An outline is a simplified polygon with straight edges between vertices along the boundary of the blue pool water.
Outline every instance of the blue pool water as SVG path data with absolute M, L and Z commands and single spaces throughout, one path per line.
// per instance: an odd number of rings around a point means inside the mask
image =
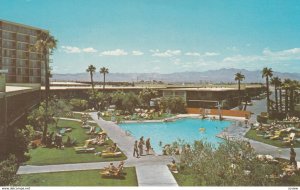
M 144 136 L 144 139 L 150 138 L 151 145 L 154 149 L 155 152 L 160 154 L 162 151 L 159 145 L 161 141 L 163 145 L 170 144 L 179 139 L 183 140 L 188 143 L 192 143 L 196 140 L 201 139 L 216 145 L 223 140 L 215 136 L 224 130 L 224 129 L 233 123 L 229 121 L 209 120 L 205 120 L 193 118 L 185 118 L 183 119 L 179 119 L 175 121 L 169 122 L 162 122 L 140 123 L 124 123 L 119 125 L 124 131 L 128 131 L 138 140 L 142 136 Z M 201 132 L 200 128 L 205 128 L 205 132 Z

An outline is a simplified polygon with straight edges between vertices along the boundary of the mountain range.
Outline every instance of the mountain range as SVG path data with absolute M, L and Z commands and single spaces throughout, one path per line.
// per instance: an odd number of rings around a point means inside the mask
M 113 82 L 134 82 L 143 80 L 146 81 L 151 81 L 153 80 L 166 82 L 171 83 L 181 83 L 210 82 L 214 83 L 225 82 L 234 82 L 234 77 L 235 73 L 240 72 L 245 76 L 244 82 L 250 83 L 253 82 L 263 82 L 266 80 L 261 77 L 261 71 L 257 70 L 255 71 L 251 71 L 244 69 L 239 69 L 232 68 L 228 69 L 211 70 L 200 72 L 180 72 L 167 74 L 153 73 L 110 73 L 106 75 L 106 81 Z M 53 74 L 52 81 L 90 81 L 90 77 L 89 73 L 78 73 L 74 74 Z M 300 73 L 293 73 L 273 72 L 273 76 L 277 76 L 282 79 L 288 78 L 294 80 L 300 80 Z M 94 81 L 103 81 L 103 76 L 98 73 L 94 73 Z

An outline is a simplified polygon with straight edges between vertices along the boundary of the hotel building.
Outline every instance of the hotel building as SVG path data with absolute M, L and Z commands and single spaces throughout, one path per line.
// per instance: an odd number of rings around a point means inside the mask
M 33 27 L 11 22 L 3 20 L 0 20 L 0 70 L 8 70 L 6 78 L 6 83 L 40 83 L 44 84 L 45 78 L 45 61 L 49 61 L 49 55 L 44 55 L 39 52 L 37 52 L 30 47 L 35 44 L 39 35 L 41 32 L 48 33 L 48 31 L 41 29 Z

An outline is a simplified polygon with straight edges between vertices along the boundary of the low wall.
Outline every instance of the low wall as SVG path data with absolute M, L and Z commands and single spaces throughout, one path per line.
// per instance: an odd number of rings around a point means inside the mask
M 219 115 L 219 110 L 217 109 L 213 109 L 195 108 L 186 108 L 188 114 L 200 114 L 215 115 Z M 226 116 L 241 117 L 245 117 L 250 118 L 251 114 L 249 111 L 231 110 L 221 110 L 221 115 Z

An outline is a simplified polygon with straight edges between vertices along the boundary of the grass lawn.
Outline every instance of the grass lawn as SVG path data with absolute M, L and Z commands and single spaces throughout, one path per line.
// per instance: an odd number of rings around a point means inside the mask
M 80 119 L 81 121 L 82 117 L 82 114 L 80 113 L 73 113 L 73 115 L 71 116 L 67 114 L 63 114 L 65 115 L 63 117 L 75 119 Z M 92 117 L 91 119 L 90 115 L 88 120 L 92 120 Z
M 136 120 L 140 120 L 138 119 L 145 120 L 160 120 L 171 117 L 175 116 L 175 114 L 170 114 L 164 113 L 159 116 L 156 114 L 154 114 L 152 119 L 147 119 L 139 117 L 138 116 Z M 111 116 L 101 116 L 101 118 L 107 121 L 111 121 Z M 119 118 L 120 119 L 122 120 L 120 121 L 127 120 L 123 118 L 126 116 L 122 115 L 119 115 L 121 116 L 116 116 L 116 122 Z
M 251 129 L 246 133 L 245 137 L 250 139 L 254 140 L 268 144 L 278 147 L 283 148 L 289 148 L 290 146 L 291 145 L 287 145 L 283 144 L 282 140 L 276 140 L 266 139 L 262 136 L 257 136 L 258 134 L 259 133 L 255 130 Z M 300 143 L 299 142 L 295 142 L 293 146 L 296 147 L 300 147 Z
M 128 168 L 124 168 L 125 175 L 125 179 L 116 179 L 102 178 L 99 173 L 100 170 L 94 170 L 76 171 L 58 172 L 50 173 L 28 174 L 20 175 L 20 180 L 18 185 L 21 186 L 138 186 L 137 179 L 135 169 L 133 166 Z
M 94 162 L 99 162 L 117 160 L 124 160 L 127 158 L 124 154 L 120 157 L 116 158 L 102 158 L 101 156 L 97 156 L 92 153 L 85 153 L 77 154 L 74 149 L 74 147 L 66 147 L 63 149 L 50 148 L 38 147 L 38 148 L 28 150 L 31 157 L 25 164 L 30 165 L 41 165 L 60 164 L 71 163 Z M 77 146 L 81 146 L 84 144 L 86 139 L 89 139 L 89 135 L 85 133 L 89 129 L 82 129 L 79 122 L 74 121 L 60 120 L 58 124 L 59 128 L 64 127 L 72 127 L 72 132 L 66 133 L 63 137 L 63 142 L 67 141 L 67 136 L 70 136 L 71 138 L 75 138 L 77 142 Z M 96 152 L 100 152 L 106 147 L 102 146 L 93 146 L 96 148 Z M 49 126 L 49 132 L 56 130 L 54 126 Z M 108 142 L 109 145 L 113 143 L 110 139 Z M 90 125 L 96 125 L 95 123 Z
M 173 173 L 172 173 L 179 186 L 201 186 L 200 182 L 194 179 L 193 175 L 190 173 L 193 171 L 189 171 L 185 170 L 187 171 L 181 171 L 178 173 L 177 174 Z

